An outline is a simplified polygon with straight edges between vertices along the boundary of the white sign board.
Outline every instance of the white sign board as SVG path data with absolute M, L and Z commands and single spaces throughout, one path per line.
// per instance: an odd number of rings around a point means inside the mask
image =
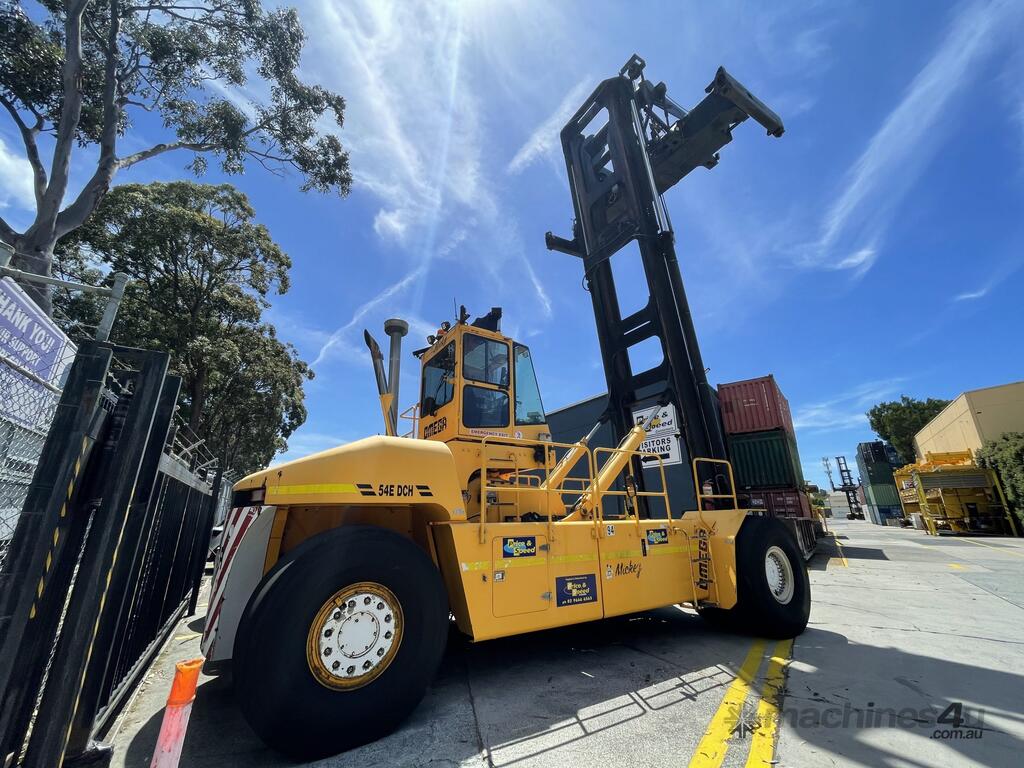
M 633 411 L 634 424 L 644 424 L 654 416 L 657 416 L 639 450 L 643 452 L 656 453 L 661 457 L 663 466 L 677 465 L 682 463 L 682 454 L 680 446 L 680 431 L 674 405 L 670 404 L 664 406 L 657 406 Z M 656 467 L 658 462 L 652 457 L 644 457 L 642 460 L 645 465 Z

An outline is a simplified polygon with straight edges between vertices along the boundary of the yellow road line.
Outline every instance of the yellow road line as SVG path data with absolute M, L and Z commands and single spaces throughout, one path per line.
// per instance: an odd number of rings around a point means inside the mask
M 780 717 L 780 700 L 785 681 L 786 666 L 792 655 L 793 639 L 779 641 L 774 647 L 765 676 L 761 696 L 756 715 L 757 728 L 753 732 L 751 745 L 746 764 L 746 768 L 762 768 L 773 765 L 774 754 Z
M 766 641 L 758 639 L 754 642 L 736 677 L 728 689 L 718 709 L 715 713 L 689 763 L 689 768 L 719 768 L 723 762 L 728 746 L 727 741 L 739 721 L 747 694 L 761 664 Z
M 844 567 L 848 567 L 848 562 L 845 556 L 843 548 L 837 537 L 834 541 L 838 550 L 840 559 Z
M 974 544 L 1005 553 L 1020 557 L 1024 557 L 1024 553 L 1023 553 L 1007 548 L 996 547 L 986 543 L 969 538 L 964 538 L 961 540 Z
M 964 570 L 964 566 L 958 563 L 948 563 L 948 566 L 953 569 L 958 570 Z

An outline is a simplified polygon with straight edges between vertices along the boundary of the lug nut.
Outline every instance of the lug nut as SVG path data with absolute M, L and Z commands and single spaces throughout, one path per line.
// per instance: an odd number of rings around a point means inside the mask
M 332 652 L 332 649 L 328 647 L 329 648 L 324 649 L 324 655 L 326 656 L 330 656 Z
M 354 674 L 355 670 L 355 666 L 349 666 L 346 671 L 347 674 L 350 675 Z
M 333 670 L 337 670 L 340 666 L 340 661 L 337 661 L 333 662 L 332 667 Z
M 387 631 L 385 634 L 385 639 L 391 639 L 392 637 L 393 636 L 391 631 Z
M 350 610 L 354 610 L 355 606 L 355 602 L 354 600 L 350 600 L 347 605 L 347 606 Z
M 364 605 L 368 605 L 371 603 L 371 599 L 368 595 L 367 597 L 364 597 Z
M 385 623 L 390 623 L 392 618 L 391 614 L 387 614 L 384 619 Z
M 377 607 L 378 610 L 383 610 L 384 606 L 383 602 L 378 602 L 376 607 Z
M 337 621 L 338 619 L 339 621 L 341 617 L 341 613 L 340 611 L 336 611 L 333 616 L 333 619 Z
M 331 637 L 333 633 L 332 629 L 329 628 L 325 630 L 324 635 L 326 637 Z
M 385 651 L 383 648 L 379 648 L 377 652 L 377 656 L 380 657 L 384 655 Z
M 366 661 L 365 661 L 363 665 L 363 670 L 368 669 L 372 666 L 372 662 L 368 660 Z

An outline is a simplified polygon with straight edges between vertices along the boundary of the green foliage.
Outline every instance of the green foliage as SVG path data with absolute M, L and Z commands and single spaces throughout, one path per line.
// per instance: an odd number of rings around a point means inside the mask
M 225 174 L 242 173 L 249 159 L 278 175 L 294 170 L 301 179 L 302 189 L 347 194 L 351 184 L 348 156 L 336 134 L 343 124 L 345 101 L 340 95 L 300 79 L 299 68 L 305 34 L 293 9 L 268 9 L 257 0 L 206 3 L 187 0 L 37 0 L 30 15 L 19 1 L 0 0 L 0 102 L 20 137 L 32 171 L 37 209 L 35 220 L 25 232 L 17 232 L 0 217 L 0 239 L 17 249 L 16 266 L 40 274 L 49 270 L 55 242 L 78 227 L 99 204 L 117 172 L 158 155 L 178 151 L 190 154 L 189 168 L 200 175 L 213 160 Z M 65 205 L 73 149 L 95 144 L 95 170 L 76 197 Z M 148 147 L 140 134 L 134 135 L 134 119 L 147 113 L 146 133 L 159 121 L 168 135 Z M 131 153 L 118 150 L 130 138 Z M 48 295 L 39 295 L 40 304 L 48 305 Z M 53 153 L 47 164 L 42 148 Z
M 932 398 L 920 400 L 903 395 L 899 401 L 882 402 L 871 408 L 867 415 L 872 430 L 882 439 L 891 443 L 903 460 L 909 462 L 913 461 L 915 456 L 914 435 L 942 410 L 950 401 Z
M 172 369 L 183 378 L 181 414 L 228 468 L 246 471 L 265 466 L 306 417 L 302 386 L 313 374 L 291 346 L 276 338 L 275 328 L 262 319 L 268 295 L 287 291 L 290 262 L 263 226 L 254 221 L 254 212 L 244 194 L 230 186 L 178 182 L 116 186 L 85 225 L 61 242 L 57 257 L 61 273 L 98 281 L 105 272 L 125 271 L 131 278 L 111 338 L 123 345 L 168 351 L 172 356 Z M 59 309 L 81 323 L 95 323 L 101 311 L 96 301 L 62 293 L 54 297 Z
M 997 439 L 987 441 L 977 453 L 977 460 L 979 465 L 996 471 L 1005 494 L 1011 511 L 1016 515 L 1021 524 L 1024 524 L 1024 432 L 1007 432 Z

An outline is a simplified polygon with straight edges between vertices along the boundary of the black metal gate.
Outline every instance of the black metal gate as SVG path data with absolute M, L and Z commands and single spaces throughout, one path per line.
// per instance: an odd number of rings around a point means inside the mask
M 0 574 L 0 764 L 51 768 L 95 750 L 90 741 L 103 728 L 185 611 L 194 610 L 222 476 L 211 461 L 199 461 L 191 451 L 176 450 L 174 416 L 181 380 L 168 374 L 168 355 L 88 341 L 81 346 L 70 373 Z

